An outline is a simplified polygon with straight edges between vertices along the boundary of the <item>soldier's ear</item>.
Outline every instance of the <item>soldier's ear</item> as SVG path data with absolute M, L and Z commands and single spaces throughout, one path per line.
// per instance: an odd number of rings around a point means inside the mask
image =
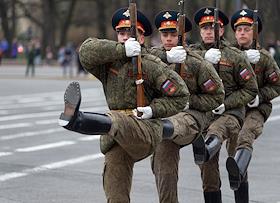
M 220 29 L 220 36 L 223 36 L 224 34 L 224 27 L 220 27 L 219 31 Z
M 138 37 L 139 42 L 142 46 L 143 43 L 144 45 L 145 39 L 144 35 L 139 33 L 139 39 Z

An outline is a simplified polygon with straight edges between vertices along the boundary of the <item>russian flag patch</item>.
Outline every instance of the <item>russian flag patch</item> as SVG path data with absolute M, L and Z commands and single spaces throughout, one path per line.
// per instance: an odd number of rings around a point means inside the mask
M 279 78 L 276 72 L 275 71 L 270 74 L 269 75 L 269 79 L 272 83 L 277 82 Z
M 214 91 L 217 87 L 215 83 L 212 79 L 208 79 L 207 81 L 203 83 L 204 89 L 208 92 Z
M 240 72 L 240 74 L 241 78 L 246 81 L 250 79 L 252 75 L 250 71 L 246 68 L 244 69 Z
M 169 79 L 167 80 L 163 83 L 162 88 L 165 93 L 169 95 L 172 95 L 177 89 L 176 85 L 171 81 Z

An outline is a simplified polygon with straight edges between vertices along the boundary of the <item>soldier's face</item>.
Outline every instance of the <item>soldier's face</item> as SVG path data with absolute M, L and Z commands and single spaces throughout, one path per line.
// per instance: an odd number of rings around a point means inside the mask
M 160 32 L 160 37 L 162 44 L 165 49 L 166 50 L 168 51 L 173 47 L 177 46 L 178 40 L 178 33 L 176 32 Z
M 130 31 L 124 30 L 122 31 L 118 31 L 117 34 L 117 38 L 118 42 L 123 43 L 128 39 L 132 36 L 131 35 Z M 140 44 L 144 44 L 145 38 L 143 34 L 144 33 L 138 32 L 139 33 L 138 40 Z
M 129 31 L 119 31 L 118 30 L 117 35 L 118 42 L 123 43 L 128 39 L 129 39 L 131 35 Z
M 210 44 L 215 42 L 214 26 L 211 25 L 213 24 L 208 24 L 206 25 L 201 27 L 200 29 L 200 33 L 202 40 L 205 44 Z M 224 32 L 224 28 L 222 27 L 220 27 L 219 31 L 219 35 L 220 37 L 223 36 Z
M 239 45 L 244 47 L 248 47 L 252 44 L 253 40 L 253 30 L 251 26 L 249 25 L 239 25 L 241 26 L 237 26 L 235 32 L 235 36 L 237 41 Z

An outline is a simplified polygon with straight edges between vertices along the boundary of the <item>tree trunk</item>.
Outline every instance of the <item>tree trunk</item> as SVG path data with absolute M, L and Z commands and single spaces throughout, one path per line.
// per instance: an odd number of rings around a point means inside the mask
M 67 33 L 69 28 L 71 24 L 71 21 L 73 14 L 77 1 L 78 0 L 71 0 L 67 15 L 66 16 L 66 17 L 62 25 L 62 28 L 60 32 L 60 38 L 59 47 L 60 47 L 66 44 L 67 37 Z
M 8 45 L 8 50 L 5 52 L 6 56 L 6 57 L 10 57 L 11 53 L 11 48 L 12 42 L 14 35 L 14 34 L 10 28 L 9 24 L 8 11 L 8 3 L 4 0 L 0 0 L 0 9 L 1 23 L 4 34 L 4 38 L 7 40 L 9 47 Z
M 42 0 L 43 20 L 43 33 L 41 47 L 43 59 L 45 56 L 46 52 L 46 48 L 49 46 L 53 54 L 56 54 L 55 43 L 55 34 L 56 28 L 55 23 L 56 13 L 55 4 L 54 0 Z
M 100 38 L 105 38 L 107 37 L 106 28 L 106 18 L 107 20 L 106 11 L 106 3 L 107 1 L 102 0 L 98 0 L 97 2 L 96 0 L 97 6 L 97 20 L 98 36 Z

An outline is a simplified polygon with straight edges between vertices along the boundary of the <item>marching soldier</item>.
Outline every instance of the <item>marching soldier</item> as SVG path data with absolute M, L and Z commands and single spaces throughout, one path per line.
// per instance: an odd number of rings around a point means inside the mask
M 144 36 L 149 36 L 152 32 L 151 24 L 145 16 L 139 11 L 137 11 L 137 26 L 139 33 L 139 42 L 130 37 L 130 22 L 129 18 L 130 14 L 128 8 L 122 8 L 115 12 L 112 18 L 112 23 L 113 29 L 117 31 L 118 42 L 103 39 L 91 38 L 87 39 L 81 46 L 80 51 L 80 59 L 83 66 L 89 72 L 98 78 L 102 83 L 106 98 L 110 111 L 106 114 L 88 113 L 79 111 L 79 107 L 81 100 L 81 95 L 78 83 L 71 83 L 68 87 L 65 93 L 65 109 L 61 116 L 60 121 L 61 125 L 70 130 L 86 134 L 101 134 L 101 150 L 105 155 L 105 163 L 103 176 L 104 188 L 108 203 L 126 203 L 130 202 L 130 194 L 133 170 L 134 163 L 147 157 L 153 152 L 156 146 L 162 140 L 162 121 L 158 118 L 167 117 L 175 114 L 184 109 L 189 99 L 189 92 L 184 82 L 175 72 L 171 70 L 157 57 L 143 53 L 146 49 L 142 49 L 142 71 L 144 81 L 136 81 L 136 76 L 132 69 L 131 57 L 139 55 L 141 51 L 141 46 L 144 42 Z M 136 82 L 143 82 L 144 86 L 145 100 L 146 106 L 142 107 L 137 107 L 136 102 Z M 142 115 L 137 114 L 136 108 L 138 112 L 142 112 Z
M 199 140 L 202 130 L 207 126 L 208 120 L 206 116 L 206 112 L 211 110 L 223 103 L 224 95 L 223 85 L 213 66 L 200 56 L 181 46 L 177 46 L 178 42 L 178 21 L 177 23 L 178 12 L 167 10 L 159 13 L 155 18 L 155 24 L 159 32 L 162 45 L 160 48 L 154 48 L 150 50 L 151 53 L 158 56 L 173 69 L 175 69 L 175 64 L 183 63 L 183 69 L 181 72 L 181 76 L 184 80 L 190 92 L 189 108 L 169 118 L 165 119 L 164 129 L 170 129 L 164 131 L 171 131 L 172 140 L 164 140 L 157 146 L 152 159 L 152 169 L 155 176 L 160 203 L 174 203 L 178 202 L 177 190 L 179 155 L 179 151 L 183 146 L 191 144 L 195 140 Z M 191 31 L 192 26 L 190 20 L 185 16 L 185 32 Z M 194 148 L 195 156 L 199 156 L 199 152 Z M 165 125 L 169 122 L 169 126 Z M 202 145 L 204 143 L 202 138 Z
M 245 115 L 245 105 L 253 99 L 256 95 L 258 90 L 254 72 L 249 62 L 245 58 L 240 50 L 232 47 L 229 47 L 223 37 L 224 32 L 224 28 L 228 23 L 228 17 L 221 11 L 217 10 L 219 18 L 217 22 L 219 26 L 220 47 L 215 47 L 215 41 L 219 39 L 215 39 L 214 30 L 214 8 L 208 7 L 206 8 L 202 8 L 196 12 L 194 19 L 195 23 L 199 26 L 202 43 L 193 45 L 192 48 L 201 54 L 205 59 L 214 64 L 219 75 L 223 82 L 225 90 L 225 98 L 224 103 L 212 111 L 214 117 L 212 122 L 208 128 L 205 138 L 206 150 L 206 155 L 205 160 L 208 161 L 200 166 L 203 184 L 204 198 L 206 203 L 218 203 L 222 202 L 221 197 L 221 192 L 220 187 L 221 185 L 218 162 L 219 158 L 219 153 L 222 143 L 225 139 L 237 136 L 242 126 Z
M 234 157 L 229 157 L 226 164 L 229 175 L 229 180 L 231 188 L 234 190 L 235 198 L 236 203 L 249 203 L 248 181 L 247 170 L 252 154 L 254 140 L 260 136 L 262 132 L 264 123 L 268 118 L 272 110 L 272 105 L 271 100 L 280 95 L 280 71 L 275 61 L 265 49 L 259 47 L 256 49 L 253 45 L 253 37 L 254 15 L 258 15 L 254 11 L 247 9 L 243 9 L 235 12 L 231 19 L 231 26 L 235 33 L 236 42 L 234 47 L 244 51 L 250 62 L 253 65 L 257 80 L 259 91 L 255 98 L 246 105 L 246 116 L 241 131 L 239 132 L 236 149 L 236 153 Z M 260 18 L 256 16 L 256 19 L 258 23 L 258 32 L 261 32 L 262 28 L 262 23 Z

